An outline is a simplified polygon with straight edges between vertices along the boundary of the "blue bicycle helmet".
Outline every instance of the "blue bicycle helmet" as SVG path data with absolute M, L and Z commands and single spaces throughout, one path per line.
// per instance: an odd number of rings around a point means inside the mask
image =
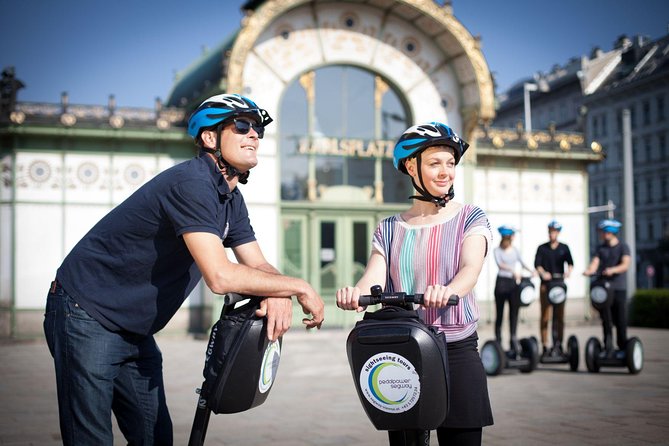
M 548 227 L 549 230 L 552 229 L 559 231 L 561 231 L 562 227 L 562 225 L 556 220 L 554 219 L 549 222 Z
M 191 115 L 188 122 L 188 132 L 190 136 L 197 140 L 201 132 L 206 129 L 210 129 L 220 124 L 237 117 L 247 117 L 254 120 L 264 127 L 273 121 L 266 110 L 259 108 L 256 103 L 246 97 L 236 94 L 219 94 L 206 99 Z
M 607 219 L 600 221 L 598 225 L 598 229 L 602 230 L 602 231 L 614 234 L 618 233 L 622 225 L 622 223 L 616 220 L 612 219 Z
M 246 184 L 250 171 L 241 172 L 225 160 L 221 154 L 220 141 L 221 132 L 224 125 L 238 117 L 246 117 L 255 121 L 264 127 L 273 121 L 268 112 L 258 107 L 256 103 L 246 97 L 236 94 L 219 94 L 206 99 L 190 116 L 188 124 L 188 133 L 197 143 L 201 145 L 200 136 L 203 130 L 216 130 L 216 149 L 202 147 L 203 150 L 214 155 L 218 165 L 221 170 L 225 169 L 226 175 L 233 177 L 237 176 L 241 184 Z
M 421 153 L 429 147 L 444 145 L 454 149 L 455 164 L 457 165 L 470 144 L 461 139 L 450 127 L 437 121 L 413 126 L 407 129 L 399 138 L 393 150 L 393 163 L 395 168 L 401 172 L 408 175 L 405 165 L 405 160 L 416 157 L 419 166 L 421 162 Z M 454 190 L 451 185 L 449 193 L 442 197 L 434 196 L 428 192 L 423 182 L 421 169 L 417 169 L 420 186 L 412 179 L 413 187 L 421 194 L 408 197 L 424 201 L 431 202 L 438 206 L 444 207 L 454 196 Z
M 438 145 L 445 145 L 454 148 L 455 163 L 458 164 L 462 156 L 470 145 L 463 140 L 449 127 L 437 121 L 413 126 L 407 129 L 399 138 L 394 148 L 393 155 L 393 161 L 394 167 L 403 173 L 408 174 L 404 165 L 404 161 L 409 158 L 416 156 L 421 152 L 430 147 Z
M 513 226 L 507 225 L 503 225 L 498 227 L 498 231 L 502 237 L 510 236 L 514 235 L 517 231 Z

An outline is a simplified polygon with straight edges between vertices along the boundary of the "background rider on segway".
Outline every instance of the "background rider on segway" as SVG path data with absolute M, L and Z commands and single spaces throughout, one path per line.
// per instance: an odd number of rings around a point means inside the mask
M 588 267 L 583 274 L 587 276 L 598 275 L 608 280 L 612 295 L 611 305 L 606 305 L 599 310 L 602 321 L 605 351 L 608 357 L 614 356 L 616 352 L 613 344 L 612 327 L 615 323 L 617 334 L 616 341 L 619 351 L 624 351 L 627 340 L 627 294 L 625 274 L 629 267 L 631 259 L 629 246 L 618 238 L 619 231 L 622 225 L 619 221 L 611 219 L 604 219 L 598 225 L 599 236 L 602 242 L 598 247 Z
M 548 225 L 549 241 L 539 246 L 535 256 L 534 266 L 541 279 L 540 292 L 540 306 L 541 310 L 540 327 L 540 334 L 543 347 L 543 357 L 552 355 L 557 356 L 563 356 L 562 344 L 564 332 L 564 317 L 566 298 L 559 303 L 549 302 L 549 290 L 553 280 L 562 281 L 570 276 L 573 269 L 573 259 L 568 245 L 558 241 L 558 237 L 562 229 L 562 225 L 557 220 L 551 220 Z M 552 309 L 552 326 L 553 344 L 552 348 L 548 348 L 548 324 Z M 565 271 L 565 263 L 567 266 Z

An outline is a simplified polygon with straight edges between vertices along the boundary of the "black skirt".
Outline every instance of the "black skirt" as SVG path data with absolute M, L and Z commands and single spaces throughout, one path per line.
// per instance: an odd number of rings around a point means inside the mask
M 475 333 L 463 340 L 448 343 L 448 358 L 450 373 L 449 391 L 450 395 L 450 407 L 448 416 L 442 426 L 452 428 L 477 428 L 494 424 L 487 386 L 487 378 L 477 349 L 478 335 Z

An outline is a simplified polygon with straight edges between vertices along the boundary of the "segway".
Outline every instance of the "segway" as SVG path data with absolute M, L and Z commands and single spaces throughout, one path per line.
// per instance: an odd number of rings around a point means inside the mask
M 585 357 L 587 370 L 592 373 L 598 373 L 601 367 L 627 367 L 631 374 L 638 374 L 642 370 L 644 357 L 643 345 L 638 337 L 633 337 L 628 339 L 625 344 L 625 348 L 621 350 L 616 349 L 609 352 L 596 336 L 588 339 L 585 348 Z M 590 295 L 591 303 L 596 310 L 605 311 L 612 305 L 613 297 L 613 292 L 610 283 L 606 277 L 601 276 L 592 281 L 590 289 Z
M 569 336 L 567 343 L 567 351 L 563 352 L 561 344 L 557 342 L 557 333 L 555 325 L 555 319 L 553 319 L 552 330 L 553 345 L 547 353 L 540 356 L 540 362 L 543 364 L 563 364 L 568 363 L 571 371 L 577 371 L 579 363 L 579 346 L 577 338 L 573 335 Z M 563 303 L 567 297 L 567 287 L 565 283 L 563 274 L 553 273 L 552 278 L 547 285 L 547 301 L 554 307 Z
M 481 349 L 481 358 L 486 375 L 493 376 L 499 375 L 505 369 L 518 369 L 524 373 L 529 373 L 536 369 L 538 363 L 539 353 L 538 343 L 535 337 L 521 338 L 518 342 L 513 340 L 514 348 L 508 351 L 504 351 L 500 342 L 496 340 L 490 340 L 484 343 Z M 523 277 L 520 282 L 514 298 L 519 300 L 520 307 L 526 307 L 536 300 L 536 291 L 534 285 L 528 277 Z
M 229 414 L 245 411 L 264 403 L 272 387 L 278 369 L 281 353 L 282 337 L 274 341 L 268 341 L 265 318 L 259 318 L 254 313 L 259 307 L 260 297 L 229 293 L 224 295 L 224 302 L 220 317 L 212 328 L 207 348 L 203 374 L 205 379 L 200 389 L 195 390 L 199 395 L 194 419 L 188 443 L 189 446 L 202 446 L 204 442 L 211 412 L 218 414 Z
M 448 413 L 449 403 L 447 346 L 444 334 L 422 322 L 412 304 L 422 304 L 422 294 L 409 295 L 401 292 L 383 293 L 380 286 L 376 285 L 371 288 L 371 295 L 360 296 L 359 306 L 384 304 L 380 310 L 365 313 L 363 320 L 357 322 L 347 338 L 346 349 L 351 372 L 358 396 L 369 419 L 377 430 L 432 430 L 442 425 Z M 460 298 L 454 295 L 450 297 L 448 305 L 456 305 Z

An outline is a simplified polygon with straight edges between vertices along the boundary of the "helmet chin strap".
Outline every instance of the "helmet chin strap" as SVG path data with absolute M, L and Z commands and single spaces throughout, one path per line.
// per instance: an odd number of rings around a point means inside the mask
M 448 193 L 440 197 L 430 194 L 424 184 L 422 176 L 421 161 L 421 153 L 419 152 L 416 157 L 417 163 L 416 163 L 420 185 L 418 186 L 412 176 L 412 183 L 414 187 L 419 193 L 421 195 L 413 195 L 408 198 L 433 203 L 437 207 L 444 207 L 448 202 L 454 198 L 454 188 L 451 186 Z
M 225 170 L 225 175 L 233 178 L 237 175 L 239 183 L 243 184 L 247 183 L 250 171 L 242 172 L 232 165 L 222 157 L 220 146 L 221 142 L 221 135 L 223 123 L 219 123 L 216 128 L 216 146 L 215 150 L 207 148 L 202 148 L 207 152 L 213 154 L 216 158 L 217 165 L 221 171 Z

